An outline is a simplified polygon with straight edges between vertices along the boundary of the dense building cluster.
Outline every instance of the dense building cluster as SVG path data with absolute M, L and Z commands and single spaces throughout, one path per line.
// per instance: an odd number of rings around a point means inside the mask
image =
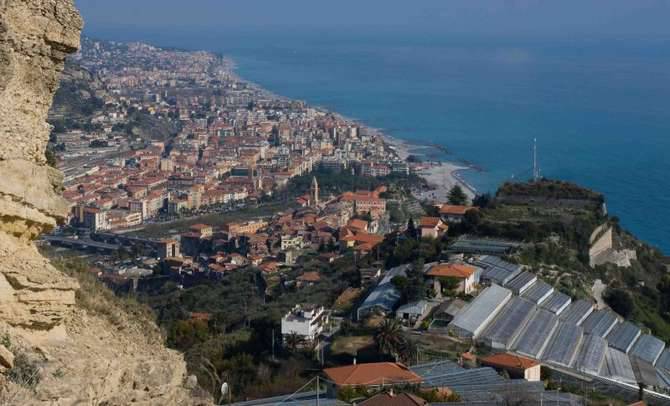
M 93 114 L 89 129 L 61 129 L 54 134 L 54 141 L 63 160 L 61 168 L 66 175 L 64 196 L 73 204 L 73 221 L 94 230 L 121 229 L 136 226 L 161 214 L 176 215 L 183 212 L 269 196 L 285 186 L 290 178 L 310 172 L 318 165 L 334 171 L 352 171 L 363 175 L 376 176 L 409 172 L 408 164 L 398 158 L 378 133 L 337 115 L 307 106 L 302 102 L 283 99 L 240 79 L 233 73 L 230 61 L 202 52 L 184 52 L 160 49 L 144 44 L 122 44 L 84 40 L 82 50 L 74 60 L 95 75 L 100 84 L 96 92 L 105 104 Z M 138 135 L 126 125 L 139 117 L 175 129 L 175 134 L 168 137 L 152 133 Z M 369 210 L 375 215 L 384 210 L 383 203 L 371 194 L 366 200 L 356 196 L 358 210 Z

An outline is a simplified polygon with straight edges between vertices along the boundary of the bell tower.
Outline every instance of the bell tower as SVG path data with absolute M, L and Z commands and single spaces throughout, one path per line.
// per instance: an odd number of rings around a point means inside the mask
M 312 183 L 310 189 L 310 200 L 309 204 L 314 207 L 319 205 L 319 186 L 316 177 L 313 177 Z

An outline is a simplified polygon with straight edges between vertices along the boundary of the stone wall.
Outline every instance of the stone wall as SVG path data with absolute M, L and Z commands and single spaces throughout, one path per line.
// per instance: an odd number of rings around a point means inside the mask
M 607 264 L 613 264 L 622 267 L 631 267 L 631 261 L 637 259 L 636 251 L 627 249 L 616 250 L 614 247 L 614 230 L 607 222 L 595 228 L 590 237 L 589 259 L 591 267 Z
M 606 251 L 613 249 L 613 231 L 611 227 L 607 224 L 603 224 L 595 229 L 590 238 L 589 258 L 593 258 L 597 256 Z

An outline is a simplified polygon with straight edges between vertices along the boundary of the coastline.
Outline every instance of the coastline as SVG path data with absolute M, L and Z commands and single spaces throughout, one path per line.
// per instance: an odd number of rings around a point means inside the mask
M 435 190 L 417 193 L 416 197 L 420 199 L 425 199 L 439 201 L 443 202 L 447 201 L 449 192 L 453 186 L 459 185 L 471 201 L 476 196 L 477 192 L 475 188 L 464 180 L 460 174 L 461 171 L 473 169 L 471 167 L 447 160 L 428 162 L 423 165 L 425 167 L 417 171 L 416 174 L 424 178 Z M 380 136 L 387 145 L 390 145 L 400 159 L 405 160 L 411 155 L 413 145 L 407 141 L 390 136 L 386 134 L 380 133 Z M 422 144 L 417 144 L 413 146 L 431 147 L 437 148 L 433 146 Z
M 421 200 L 425 199 L 440 202 L 447 202 L 449 191 L 456 185 L 460 185 L 470 201 L 477 195 L 477 190 L 463 179 L 459 172 L 473 169 L 473 167 L 446 160 L 425 162 L 415 173 L 426 180 L 435 190 L 416 193 L 415 197 Z M 420 147 L 439 148 L 438 146 L 424 143 L 414 143 L 386 134 L 380 129 L 372 127 L 359 120 L 349 118 L 324 106 L 314 106 L 305 101 L 306 105 L 327 114 L 331 114 L 344 121 L 358 125 L 382 140 L 386 146 L 393 150 L 396 156 L 405 162 L 415 148 Z M 239 80 L 244 82 L 268 96 L 274 97 L 285 100 L 293 100 L 288 97 L 279 95 L 259 84 L 243 77 L 238 72 L 238 66 L 233 57 L 218 54 L 214 54 L 227 62 L 231 74 Z

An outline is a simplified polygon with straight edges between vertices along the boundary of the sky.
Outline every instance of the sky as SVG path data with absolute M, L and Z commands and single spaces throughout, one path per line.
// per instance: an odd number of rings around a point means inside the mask
M 116 36 L 126 37 L 161 34 L 186 35 L 268 30 L 297 31 L 362 30 L 375 31 L 447 33 L 485 36 L 560 37 L 654 38 L 670 38 L 670 0 L 392 0 L 116 0 L 75 0 L 86 22 L 84 34 L 110 39 Z

